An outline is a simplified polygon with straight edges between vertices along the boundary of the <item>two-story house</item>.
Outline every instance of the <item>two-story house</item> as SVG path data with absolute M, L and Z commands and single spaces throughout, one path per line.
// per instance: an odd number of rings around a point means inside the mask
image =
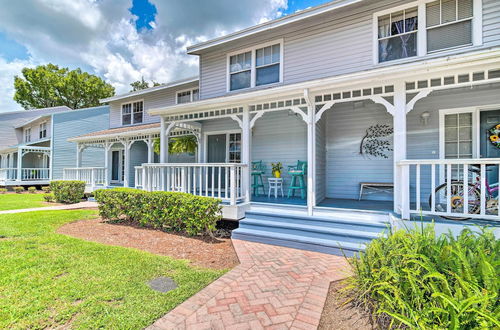
M 107 127 L 108 110 L 107 106 L 75 110 L 64 106 L 51 108 L 0 113 L 0 129 L 2 133 L 2 139 L 0 143 L 0 186 L 37 185 L 46 185 L 52 180 L 63 178 L 63 168 L 73 165 L 75 145 L 66 140 L 77 132 L 82 133 L 90 132 L 96 129 Z M 100 161 L 95 152 L 88 159 L 87 165 L 94 165 Z
M 194 194 L 222 198 L 227 217 L 246 218 L 234 233 L 235 237 L 324 251 L 335 250 L 339 244 L 348 250 L 356 250 L 354 241 L 341 238 L 348 236 L 321 222 L 321 217 L 355 224 L 363 219 L 387 219 L 394 214 L 404 219 L 416 216 L 499 219 L 498 192 L 500 149 L 498 133 L 500 123 L 500 2 L 495 0 L 419 0 L 415 1 L 371 0 L 337 0 L 189 47 L 187 53 L 199 57 L 199 80 L 196 99 L 186 103 L 165 101 L 144 108 L 150 115 L 159 118 L 160 153 L 158 163 L 148 162 L 137 168 L 136 186 L 149 190 L 183 191 Z M 198 156 L 193 164 L 172 164 L 168 157 L 168 139 L 174 131 L 190 126 L 200 142 Z M 271 162 L 286 165 L 281 178 L 273 178 Z M 275 212 L 291 215 L 285 219 L 269 221 Z M 298 215 L 307 222 L 299 222 Z

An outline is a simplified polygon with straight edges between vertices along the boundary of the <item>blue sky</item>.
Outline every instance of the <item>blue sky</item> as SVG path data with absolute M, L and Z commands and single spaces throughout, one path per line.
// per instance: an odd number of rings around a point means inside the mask
M 327 2 L 323 0 L 149 0 L 27 0 L 20 1 L 0 0 L 0 6 L 4 1 L 0 15 L 0 88 L 0 111 L 12 111 L 21 109 L 12 99 L 14 93 L 13 77 L 20 74 L 23 67 L 33 67 L 41 64 L 52 63 L 71 68 L 79 67 L 86 71 L 100 76 L 115 87 L 117 93 L 128 92 L 130 83 L 143 77 L 149 81 L 165 82 L 197 75 L 197 57 L 185 55 L 185 47 L 256 24 Z

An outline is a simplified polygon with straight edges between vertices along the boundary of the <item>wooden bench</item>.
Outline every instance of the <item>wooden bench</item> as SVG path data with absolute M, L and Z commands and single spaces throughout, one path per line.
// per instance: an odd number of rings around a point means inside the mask
M 393 193 L 394 189 L 394 185 L 393 183 L 373 182 L 360 182 L 360 187 L 359 200 L 361 200 L 363 195 L 364 190 L 372 190 L 364 193 L 367 194 L 371 194 L 379 192 L 389 193 Z

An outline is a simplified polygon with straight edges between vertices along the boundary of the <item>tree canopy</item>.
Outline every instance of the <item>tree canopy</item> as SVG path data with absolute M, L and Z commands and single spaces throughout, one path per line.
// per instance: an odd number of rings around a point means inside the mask
M 107 83 L 99 77 L 83 71 L 79 68 L 70 71 L 68 68 L 61 68 L 55 64 L 39 65 L 35 68 L 24 68 L 22 71 L 22 77 L 15 76 L 14 83 L 15 91 L 14 100 L 18 103 L 25 109 L 41 108 L 59 106 L 67 106 L 74 109 L 96 106 L 100 104 L 99 99 L 113 96 L 115 92 L 114 87 Z
M 148 89 L 146 88 L 155 87 L 161 85 L 160 83 L 153 81 L 152 82 L 152 86 L 150 86 L 149 82 L 145 81 L 143 76 L 142 78 L 141 76 L 141 80 L 136 81 L 130 84 L 130 85 L 132 88 L 131 92 L 139 90 Z

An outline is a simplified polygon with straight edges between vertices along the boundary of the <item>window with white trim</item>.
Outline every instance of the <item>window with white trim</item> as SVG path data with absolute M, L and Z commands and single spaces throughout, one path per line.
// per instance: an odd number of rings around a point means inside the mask
M 25 143 L 30 142 L 31 142 L 31 128 L 26 128 L 24 131 L 24 141 Z
M 427 41 L 427 50 L 430 52 L 463 46 L 472 44 L 472 36 L 473 0 L 438 0 L 426 4 L 426 19 Z
M 241 161 L 241 133 L 230 133 L 229 136 L 229 162 L 232 163 L 240 163 Z
M 228 55 L 228 91 L 232 91 L 259 86 L 281 82 L 283 61 L 282 56 L 282 41 L 265 45 L 261 45 L 235 54 Z
M 122 105 L 122 125 L 124 125 L 139 124 L 143 122 L 144 109 L 143 105 L 143 101 L 136 101 L 138 102 L 134 102 L 123 104 Z
M 39 138 L 42 139 L 47 137 L 47 124 L 46 122 L 39 124 Z
M 417 42 L 418 20 L 418 11 L 417 7 L 410 8 L 385 15 L 378 18 L 378 38 L 379 62 L 383 62 L 415 56 L 417 55 Z
M 199 89 L 191 89 L 193 90 L 189 90 L 177 92 L 177 104 L 187 103 L 200 100 L 199 99 Z
M 444 118 L 444 140 L 445 144 L 444 149 L 444 157 L 447 159 L 454 159 L 473 158 L 473 116 L 471 112 L 462 113 L 446 114 Z

